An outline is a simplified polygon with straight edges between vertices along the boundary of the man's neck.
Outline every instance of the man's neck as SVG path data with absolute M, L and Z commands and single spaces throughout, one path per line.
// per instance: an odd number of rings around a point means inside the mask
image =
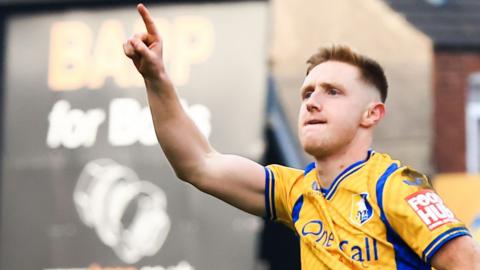
M 315 158 L 315 163 L 317 171 L 318 180 L 321 187 L 325 189 L 329 188 L 336 177 L 344 170 L 349 166 L 358 161 L 367 159 L 368 151 L 371 145 L 365 145 L 360 147 L 350 147 L 329 156 L 320 158 Z

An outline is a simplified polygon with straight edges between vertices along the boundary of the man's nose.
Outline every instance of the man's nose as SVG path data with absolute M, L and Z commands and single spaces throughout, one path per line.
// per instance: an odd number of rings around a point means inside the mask
M 313 91 L 310 96 L 307 100 L 306 103 L 306 107 L 309 112 L 317 111 L 321 111 L 322 107 L 320 95 L 319 96 L 318 91 Z

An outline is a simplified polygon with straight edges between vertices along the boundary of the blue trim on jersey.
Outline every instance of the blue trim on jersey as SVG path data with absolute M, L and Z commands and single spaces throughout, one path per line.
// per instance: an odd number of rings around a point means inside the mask
M 325 197 L 328 201 L 332 198 L 336 191 L 340 183 L 346 178 L 359 170 L 365 165 L 365 161 L 359 161 L 348 168 L 344 171 L 338 176 L 343 176 L 340 178 L 337 176 L 330 188 L 325 191 Z M 344 173 L 348 171 L 348 175 Z
M 266 214 L 265 219 L 271 219 L 270 204 L 269 193 L 270 195 L 270 176 L 269 169 L 266 167 L 264 167 L 265 173 L 265 195 L 264 193 L 265 199 L 265 204 Z
M 398 165 L 396 163 L 392 163 L 387 169 L 377 182 L 376 187 L 376 189 L 377 203 L 381 211 L 381 216 L 384 216 L 383 207 L 383 192 L 386 181 L 391 174 L 398 169 Z
M 300 212 L 303 205 L 303 201 L 304 199 L 302 194 L 297 200 L 294 205 L 292 212 L 292 220 L 294 225 L 299 218 Z
M 391 226 L 387 219 L 386 215 L 383 208 L 383 193 L 386 182 L 391 174 L 392 174 L 399 168 L 396 163 L 392 163 L 384 173 L 378 180 L 376 185 L 376 189 L 377 203 L 380 209 L 380 217 L 382 221 L 386 227 L 387 241 L 390 242 L 393 246 L 395 254 L 395 260 L 397 269 L 413 270 L 418 269 L 426 269 L 430 270 L 432 268 L 420 259 L 414 252 L 403 240 L 395 231 Z
M 315 162 L 312 162 L 306 166 L 304 170 L 304 176 L 306 176 L 310 171 L 314 169 L 316 165 L 315 166 Z
M 276 220 L 277 218 L 276 214 L 275 201 L 275 176 L 273 173 L 273 171 L 269 170 L 271 175 L 271 195 L 270 199 L 271 211 L 273 218 L 272 216 L 272 220 Z
M 367 159 L 356 162 L 348 167 L 339 174 L 334 180 L 331 186 L 327 189 L 321 188 L 321 191 L 327 200 L 331 199 L 335 193 L 337 188 L 341 181 L 342 181 L 346 178 L 360 169 L 370 158 L 375 152 L 371 149 L 369 149 L 367 153 Z M 314 169 L 316 165 L 315 162 L 311 162 L 313 163 L 308 164 L 304 170 L 304 176 L 305 176 L 311 171 Z
M 427 247 L 424 251 L 423 254 L 422 259 L 426 261 L 429 265 L 431 261 L 431 260 L 438 250 L 445 244 L 449 241 L 457 237 L 466 235 L 470 236 L 470 234 L 466 228 L 462 227 L 457 227 L 448 230 L 436 237 Z
M 348 167 L 339 174 L 335 179 L 329 189 L 327 189 L 325 199 L 329 200 L 332 198 L 336 191 L 339 185 L 343 180 L 357 171 L 363 167 L 373 154 L 374 152 L 373 150 L 369 149 L 367 154 L 367 158 L 363 160 L 359 161 L 356 162 Z

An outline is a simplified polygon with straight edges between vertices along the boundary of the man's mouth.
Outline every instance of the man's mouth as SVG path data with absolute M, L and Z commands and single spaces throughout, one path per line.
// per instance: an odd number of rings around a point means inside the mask
M 325 120 L 316 119 L 313 119 L 309 120 L 305 122 L 305 126 L 312 125 L 318 125 L 325 124 L 328 122 Z

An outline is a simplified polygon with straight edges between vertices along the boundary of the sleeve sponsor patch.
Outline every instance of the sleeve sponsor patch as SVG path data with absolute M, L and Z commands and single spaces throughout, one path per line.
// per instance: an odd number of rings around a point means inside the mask
M 428 228 L 429 230 L 433 230 L 445 224 L 459 222 L 454 216 L 453 212 L 446 207 L 439 195 L 437 195 L 434 191 L 430 190 L 421 190 L 417 192 L 406 197 L 405 199 L 411 207 L 416 213 Z

